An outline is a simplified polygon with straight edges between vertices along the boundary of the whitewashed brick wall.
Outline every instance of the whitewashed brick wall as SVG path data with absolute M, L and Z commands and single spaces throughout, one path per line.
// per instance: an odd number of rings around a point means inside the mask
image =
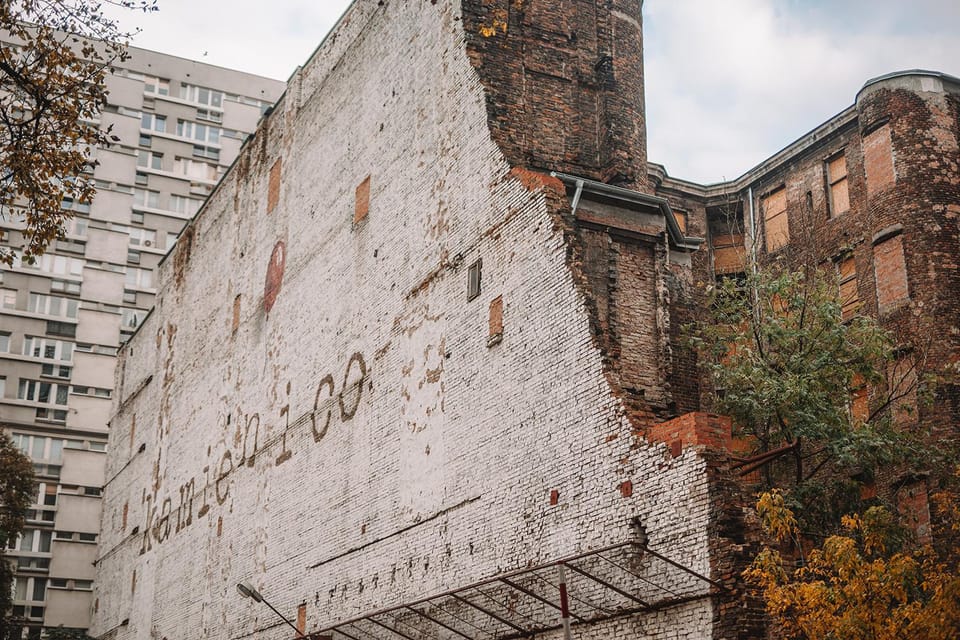
M 235 583 L 250 579 L 277 608 L 291 616 L 306 601 L 308 631 L 373 610 L 636 536 L 630 520 L 640 517 L 652 548 L 709 575 L 706 529 L 708 506 L 704 464 L 691 450 L 676 458 L 636 440 L 603 375 L 599 354 L 591 339 L 583 298 L 565 264 L 566 247 L 542 192 L 530 191 L 514 179 L 489 135 L 483 90 L 466 55 L 457 3 L 360 1 L 299 77 L 225 179 L 161 271 L 157 307 L 124 351 L 111 437 L 94 634 L 128 639 L 289 638 L 268 609 L 237 596 Z M 578 637 L 710 638 L 711 601 L 701 599 L 672 609 L 580 629 Z M 277 242 L 284 242 L 282 287 L 269 314 L 263 304 L 267 267 Z M 488 348 L 488 304 L 503 295 L 503 342 Z M 283 159 L 279 204 L 267 213 L 268 174 L 277 157 Z M 354 225 L 355 188 L 370 175 L 370 215 Z M 467 267 L 482 258 L 482 294 L 466 301 Z M 679 588 L 705 590 L 674 571 L 654 576 Z M 232 332 L 234 301 L 240 295 L 239 327 Z M 630 479 L 633 495 L 624 498 L 619 487 Z

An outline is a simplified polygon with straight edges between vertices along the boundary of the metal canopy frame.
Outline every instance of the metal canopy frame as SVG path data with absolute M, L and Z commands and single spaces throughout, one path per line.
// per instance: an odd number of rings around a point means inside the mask
M 709 597 L 723 588 L 721 584 L 650 549 L 643 543 L 630 541 L 610 546 L 533 567 L 505 573 L 471 584 L 414 601 L 367 613 L 310 634 L 313 639 L 350 640 L 509 640 L 563 628 L 564 619 L 573 626 L 593 623 L 633 614 L 658 610 Z

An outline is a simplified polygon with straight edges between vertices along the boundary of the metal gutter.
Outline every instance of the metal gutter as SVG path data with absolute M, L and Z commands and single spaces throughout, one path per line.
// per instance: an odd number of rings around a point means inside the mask
M 672 244 L 679 248 L 692 251 L 697 250 L 706 239 L 690 236 L 685 236 L 678 224 L 668 201 L 664 198 L 568 174 L 551 171 L 550 175 L 575 188 L 574 202 L 572 206 L 574 214 L 584 192 L 596 194 L 608 198 L 624 202 L 658 208 L 665 219 L 668 232 Z

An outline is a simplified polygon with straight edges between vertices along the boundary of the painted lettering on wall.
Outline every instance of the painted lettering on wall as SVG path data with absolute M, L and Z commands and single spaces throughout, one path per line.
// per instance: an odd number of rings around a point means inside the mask
M 362 353 L 356 352 L 349 358 L 340 381 L 329 373 L 323 376 L 316 385 L 312 404 L 296 421 L 290 418 L 292 411 L 289 401 L 293 382 L 287 382 L 284 387 L 286 399 L 275 415 L 276 427 L 280 432 L 273 442 L 263 442 L 261 438 L 261 424 L 270 424 L 257 413 L 242 413 L 224 418 L 227 424 L 221 424 L 222 430 L 228 430 L 233 419 L 237 420 L 232 448 L 228 443 L 213 456 L 213 447 L 208 448 L 207 462 L 200 473 L 161 497 L 158 491 L 144 491 L 145 525 L 142 530 L 141 554 L 145 553 L 206 516 L 216 506 L 224 505 L 230 497 L 231 485 L 237 471 L 253 467 L 258 457 L 268 445 L 276 444 L 280 451 L 271 464 L 281 465 L 294 457 L 293 438 L 287 439 L 301 429 L 309 429 L 313 439 L 299 440 L 316 443 L 321 442 L 334 424 L 350 422 L 357 413 L 368 377 L 367 365 Z M 273 431 L 267 426 L 264 431 Z

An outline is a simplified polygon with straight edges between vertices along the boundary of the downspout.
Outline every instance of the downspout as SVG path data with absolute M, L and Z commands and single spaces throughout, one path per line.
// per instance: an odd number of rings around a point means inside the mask
M 572 201 L 571 208 L 571 214 L 575 217 L 579 202 L 581 198 L 584 186 L 584 181 L 578 179 L 576 182 L 576 190 Z
M 754 203 L 752 185 L 748 190 L 749 224 L 750 248 L 750 266 L 751 274 L 755 275 L 757 273 L 756 256 L 756 227 Z

